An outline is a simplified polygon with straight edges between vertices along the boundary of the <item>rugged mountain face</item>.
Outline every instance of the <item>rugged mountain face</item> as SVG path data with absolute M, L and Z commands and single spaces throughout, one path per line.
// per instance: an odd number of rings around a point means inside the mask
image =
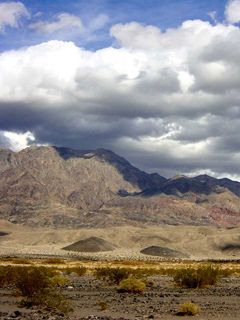
M 109 150 L 104 149 L 90 150 L 86 151 L 82 150 L 76 150 L 65 148 L 53 147 L 63 159 L 67 160 L 71 158 L 79 158 L 90 159 L 94 157 L 103 162 L 105 162 L 116 168 L 118 172 L 122 175 L 124 179 L 133 185 L 138 187 L 141 190 L 152 188 L 157 188 L 161 184 L 168 180 L 156 173 L 152 174 L 149 174 L 133 166 L 124 158 L 117 155 L 113 152 Z
M 7 219 L 13 222 L 36 225 L 44 225 L 78 227 L 95 227 L 128 224 L 138 225 L 147 224 L 191 224 L 204 225 L 211 224 L 229 226 L 234 226 L 240 224 L 240 183 L 225 179 L 216 179 L 205 175 L 192 178 L 182 176 L 166 179 L 157 174 L 149 174 L 140 170 L 133 166 L 126 160 L 111 151 L 102 149 L 94 150 L 75 150 L 66 148 L 33 146 L 17 153 L 4 149 L 0 149 L 0 218 Z
M 170 195 L 174 195 L 179 196 L 177 195 L 185 194 L 191 192 L 197 194 L 203 194 L 208 195 L 212 193 L 218 193 L 223 191 L 226 189 L 233 193 L 239 197 L 240 197 L 240 183 L 226 178 L 220 179 L 215 178 L 207 175 L 201 175 L 192 178 L 184 176 L 177 176 L 162 182 L 161 184 L 156 187 L 150 188 L 143 190 L 142 194 L 146 196 L 150 196 L 162 193 Z
M 236 181 L 233 181 L 227 178 L 218 179 L 211 177 L 207 175 L 200 175 L 196 177 L 193 179 L 199 182 L 205 183 L 212 187 L 216 187 L 216 186 L 225 188 L 227 189 L 239 197 L 240 197 L 240 183 Z

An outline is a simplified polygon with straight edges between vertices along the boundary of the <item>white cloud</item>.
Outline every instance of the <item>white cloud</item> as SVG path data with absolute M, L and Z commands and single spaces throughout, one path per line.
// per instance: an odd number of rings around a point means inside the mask
M 240 22 L 240 0 L 231 0 L 226 4 L 225 14 L 227 21 L 234 24 Z
M 211 11 L 207 13 L 209 14 L 208 15 L 216 25 L 217 21 L 218 23 L 217 16 L 217 12 L 215 11 Z
M 88 26 L 88 28 L 89 30 L 94 31 L 98 30 L 104 27 L 109 21 L 109 17 L 105 14 L 100 14 L 95 17 L 95 18 L 91 20 Z
M 92 19 L 87 22 L 89 23 L 83 23 L 81 18 L 79 16 L 67 13 L 61 13 L 56 15 L 55 15 L 54 19 L 49 21 L 47 20 L 40 20 L 36 22 L 32 23 L 28 26 L 31 29 L 43 34 L 49 34 L 52 36 L 54 35 L 57 39 L 60 35 L 60 38 L 64 37 L 65 38 L 70 36 L 73 37 L 78 37 L 82 41 L 86 42 L 91 41 L 96 41 L 100 35 L 98 34 L 106 25 L 109 21 L 109 17 L 104 14 L 100 14 L 96 16 Z
M 240 181 L 240 175 L 229 174 L 226 172 L 217 173 L 211 170 L 207 169 L 205 171 L 204 169 L 204 174 L 221 179 L 222 178 L 228 178 L 234 181 Z M 191 174 L 187 173 L 187 175 L 191 177 L 195 177 L 199 175 L 203 174 L 203 170 L 195 170 L 197 171 L 192 171 Z
M 150 50 L 155 48 L 161 46 L 161 41 L 162 37 L 161 30 L 154 26 L 144 26 L 136 22 L 133 22 L 125 24 L 117 24 L 111 27 L 110 34 L 115 37 L 121 46 L 135 49 L 139 49 Z
M 71 29 L 77 29 L 82 32 L 84 28 L 81 20 L 80 17 L 76 16 L 72 14 L 65 13 L 61 13 L 56 16 L 55 21 L 51 22 L 45 21 L 40 21 L 33 23 L 29 25 L 29 28 L 45 33 L 54 33 L 62 30 Z
M 103 147 L 113 148 L 143 167 L 151 166 L 164 174 L 174 174 L 174 172 L 196 172 L 202 169 L 214 171 L 217 176 L 222 172 L 239 175 L 240 145 L 238 133 L 240 124 L 240 30 L 238 26 L 219 24 L 213 24 L 199 20 L 185 22 L 177 28 L 163 32 L 156 27 L 142 25 L 137 23 L 119 24 L 112 27 L 111 33 L 117 46 L 91 51 L 78 47 L 73 42 L 52 41 L 18 50 L 1 53 L 0 58 L 0 125 L 9 131 L 15 130 L 19 132 L 32 131 L 36 136 L 36 141 L 72 146 L 80 148 Z
M 21 18 L 25 17 L 29 17 L 30 15 L 23 3 L 19 2 L 3 2 L 1 3 L 0 4 L 0 33 L 4 31 L 6 27 L 10 27 L 15 28 L 19 27 L 19 22 Z
M 30 142 L 34 142 L 35 140 L 35 138 L 33 134 L 29 131 L 28 131 L 24 133 L 19 133 L 7 131 L 0 131 L 0 144 L 2 147 L 9 148 L 14 151 L 18 151 L 28 147 Z

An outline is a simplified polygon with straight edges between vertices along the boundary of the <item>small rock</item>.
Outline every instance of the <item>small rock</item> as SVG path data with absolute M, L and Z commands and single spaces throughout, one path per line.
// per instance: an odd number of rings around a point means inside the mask
M 75 288 L 72 286 L 68 286 L 67 289 L 69 290 L 73 290 Z

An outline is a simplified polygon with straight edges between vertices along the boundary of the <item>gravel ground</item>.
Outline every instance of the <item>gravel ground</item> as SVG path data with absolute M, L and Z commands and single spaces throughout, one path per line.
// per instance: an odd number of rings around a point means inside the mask
M 41 320 L 45 319 L 54 320 L 60 319 L 65 320 L 90 319 L 88 320 L 135 319 L 160 319 L 167 320 L 182 319 L 186 320 L 192 317 L 180 317 L 176 315 L 180 304 L 187 301 L 191 301 L 199 305 L 201 310 L 195 318 L 201 320 L 235 320 L 240 319 L 240 277 L 234 277 L 225 278 L 214 287 L 202 289 L 185 289 L 175 288 L 171 278 L 166 276 L 158 276 L 149 278 L 154 282 L 153 288 L 149 288 L 143 295 L 120 293 L 117 292 L 116 287 L 110 286 L 102 282 L 97 280 L 91 275 L 86 275 L 82 277 L 71 277 L 71 284 L 64 289 L 64 294 L 72 301 L 74 308 L 74 312 L 67 316 L 60 312 L 54 312 L 46 309 L 40 310 L 36 308 L 20 308 L 18 305 L 20 298 L 13 294 L 13 290 L 10 288 L 0 290 L 0 319 L 11 320 L 9 319 Z M 104 302 L 107 309 L 101 312 L 99 302 Z

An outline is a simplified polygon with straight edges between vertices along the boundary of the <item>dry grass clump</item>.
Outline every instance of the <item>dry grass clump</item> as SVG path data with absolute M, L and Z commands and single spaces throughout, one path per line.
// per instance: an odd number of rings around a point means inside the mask
M 129 277 L 129 278 L 122 280 L 119 285 L 118 292 L 136 293 L 141 294 L 145 291 L 146 287 L 146 283 L 143 281 L 139 279 L 137 279 L 133 277 Z
M 218 267 L 213 267 L 212 265 L 209 265 L 205 266 L 200 266 L 196 269 L 192 268 L 186 268 L 175 270 L 174 281 L 177 285 L 181 287 L 192 288 L 201 288 L 213 285 L 215 285 L 217 282 L 223 275 Z
M 199 313 L 200 309 L 198 305 L 191 302 L 192 301 L 187 301 L 180 305 L 179 310 L 177 314 L 177 315 L 186 316 L 193 316 Z

